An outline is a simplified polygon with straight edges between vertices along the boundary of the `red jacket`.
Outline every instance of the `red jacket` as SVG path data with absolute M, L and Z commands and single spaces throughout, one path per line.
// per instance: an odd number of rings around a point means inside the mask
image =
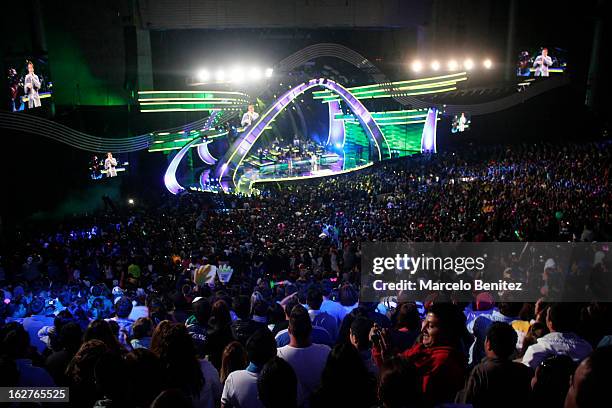
M 400 354 L 414 364 L 418 373 L 422 380 L 422 388 L 427 405 L 433 405 L 445 402 L 454 402 L 456 393 L 462 389 L 465 383 L 466 367 L 466 362 L 463 353 L 455 347 L 447 346 L 442 346 L 426 347 L 419 343 Z M 372 352 L 373 358 L 379 367 L 382 365 L 382 357 L 379 350 L 373 347 Z

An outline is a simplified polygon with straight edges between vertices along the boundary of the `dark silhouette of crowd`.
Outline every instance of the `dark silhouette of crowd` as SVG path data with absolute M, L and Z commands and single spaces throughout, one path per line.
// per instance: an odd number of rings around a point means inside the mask
M 4 301 L 0 307 L 0 374 L 2 386 L 70 387 L 70 407 L 377 407 L 396 408 L 445 406 L 502 407 L 531 406 L 582 408 L 609 405 L 609 371 L 612 364 L 612 309 L 608 303 L 556 303 L 545 297 L 534 303 L 517 303 L 482 291 L 470 302 L 459 302 L 436 293 L 417 303 L 399 296 L 393 305 L 359 301 L 361 243 L 372 241 L 596 241 L 609 242 L 611 192 L 609 186 L 612 143 L 502 145 L 497 147 L 473 146 L 457 151 L 392 160 L 355 173 L 285 185 L 263 185 L 257 195 L 193 194 L 165 198 L 160 205 L 114 206 L 87 216 L 73 217 L 55 225 L 23 228 L 0 257 L 0 283 Z M 597 252 L 596 266 L 609 274 L 610 253 Z

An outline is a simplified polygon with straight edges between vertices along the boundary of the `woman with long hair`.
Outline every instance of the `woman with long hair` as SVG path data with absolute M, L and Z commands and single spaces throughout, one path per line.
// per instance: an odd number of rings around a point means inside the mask
M 70 405 L 76 407 L 91 407 L 102 395 L 98 392 L 95 381 L 94 372 L 95 366 L 102 357 L 110 352 L 109 348 L 103 341 L 96 339 L 91 339 L 83 343 L 78 351 L 69 363 L 65 373 L 70 389 Z
M 165 388 L 176 388 L 181 390 L 184 395 L 191 399 L 194 407 L 214 408 L 221 395 L 221 389 L 218 372 L 208 361 L 197 359 L 193 341 L 184 324 L 162 321 L 154 331 L 151 342 L 151 349 L 160 359 L 165 375 Z
M 223 352 L 220 373 L 220 380 L 223 385 L 231 372 L 238 370 L 242 370 L 246 368 L 248 364 L 248 359 L 245 347 L 239 341 L 233 341 L 226 346 Z
M 209 322 L 210 329 L 207 336 L 206 354 L 210 362 L 219 370 L 221 369 L 222 354 L 226 346 L 234 340 L 231 329 L 231 318 L 229 306 L 224 300 L 218 300 L 213 303 L 211 311 L 211 316 Z
M 94 339 L 102 341 L 108 348 L 111 353 L 122 354 L 128 351 L 121 345 L 118 339 L 113 333 L 111 326 L 106 320 L 100 319 L 96 319 L 90 323 L 85 332 L 83 338 L 83 343 Z
M 164 374 L 160 360 L 155 353 L 145 348 L 137 348 L 125 356 L 126 368 L 129 382 L 131 402 L 134 407 L 149 407 L 155 398 L 159 395 L 163 388 L 164 382 L 163 374 Z

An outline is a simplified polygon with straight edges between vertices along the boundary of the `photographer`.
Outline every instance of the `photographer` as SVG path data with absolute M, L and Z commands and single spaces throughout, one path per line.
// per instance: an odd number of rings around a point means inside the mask
M 415 365 L 427 405 L 434 405 L 445 402 L 452 402 L 457 392 L 462 389 L 464 383 L 466 363 L 461 344 L 461 337 L 465 330 L 465 319 L 461 311 L 454 305 L 446 303 L 437 303 L 430 307 L 422 327 L 420 338 L 415 345 L 399 355 Z M 382 367 L 384 360 L 394 356 L 389 346 L 389 334 L 387 330 L 381 330 L 379 326 L 375 325 L 370 332 L 370 338 L 373 344 L 372 357 L 378 366 Z

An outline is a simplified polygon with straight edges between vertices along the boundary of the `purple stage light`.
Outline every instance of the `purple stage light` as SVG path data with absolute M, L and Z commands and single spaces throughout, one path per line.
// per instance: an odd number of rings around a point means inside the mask
M 425 123 L 423 129 L 421 143 L 421 151 L 423 152 L 436 153 L 437 149 L 436 144 L 437 118 L 438 111 L 434 108 L 429 108 Z
M 208 146 L 209 142 L 205 142 L 201 144 L 197 147 L 197 149 L 198 155 L 203 162 L 209 165 L 214 165 L 217 161 L 217 159 L 213 157 L 209 151 Z
M 178 182 L 176 178 L 176 171 L 181 161 L 189 149 L 195 144 L 201 140 L 200 138 L 196 138 L 185 145 L 174 157 L 169 164 L 164 176 L 164 183 L 169 192 L 176 195 L 181 191 L 186 190 Z M 218 113 L 218 111 L 212 111 L 202 130 L 207 130 L 211 128 Z
M 335 119 L 335 115 L 343 113 L 340 107 L 340 102 L 336 100 L 328 102 L 329 116 L 329 131 L 327 140 L 326 145 L 331 145 L 338 146 L 339 143 L 341 148 L 344 144 L 345 138 L 345 132 L 344 121 L 341 119 Z

